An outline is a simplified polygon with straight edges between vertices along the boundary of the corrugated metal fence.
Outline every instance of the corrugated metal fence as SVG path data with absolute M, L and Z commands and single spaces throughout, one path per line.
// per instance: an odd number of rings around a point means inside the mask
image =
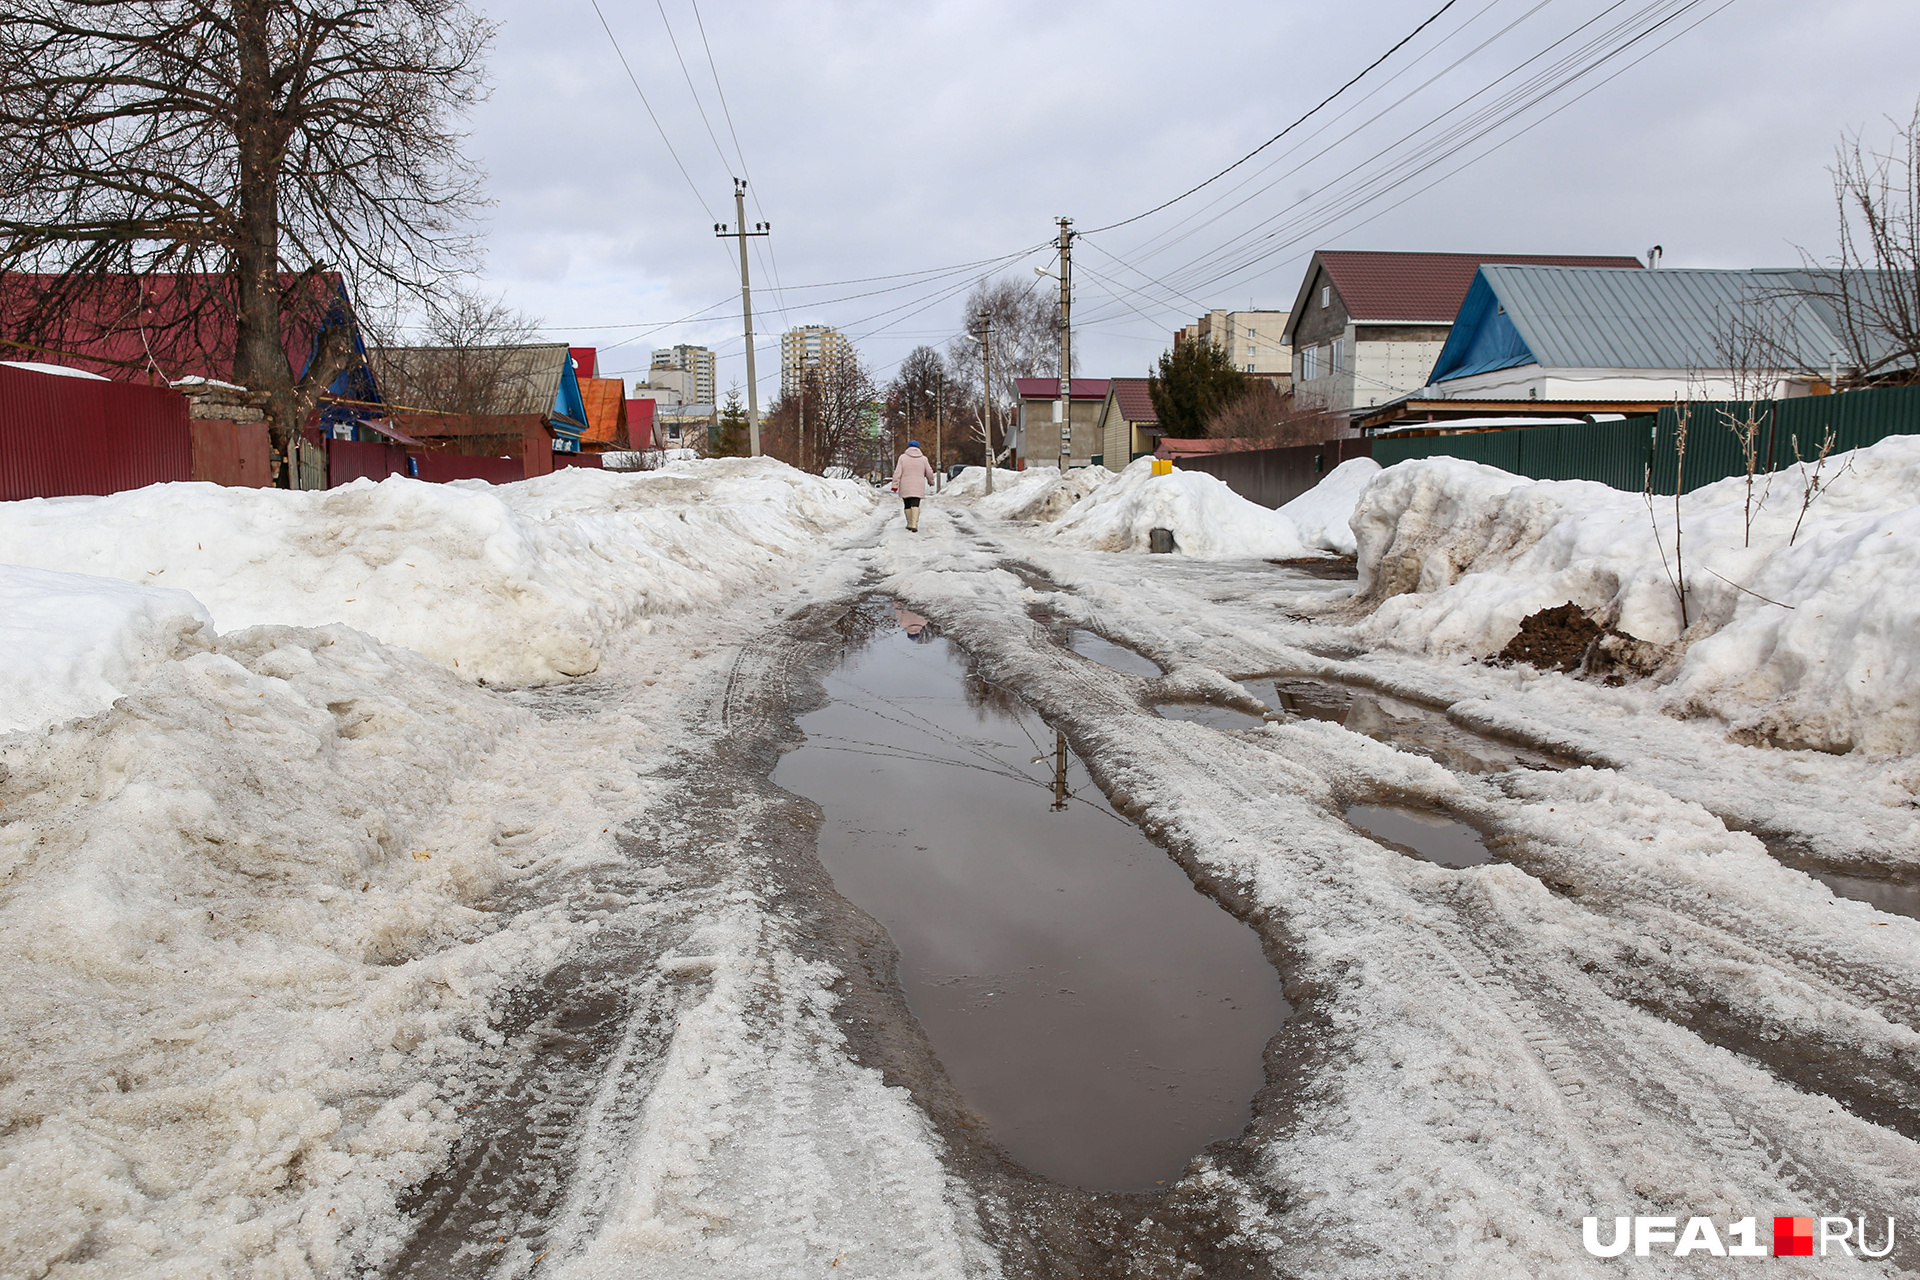
M 192 446 L 187 403 L 181 395 L 167 388 L 62 376 L 0 366 L 0 500 L 83 495 L 103 495 L 160 482 L 188 480 L 192 473 Z
M 1677 447 L 1679 411 L 1671 406 L 1657 414 L 1609 422 L 1536 427 L 1427 437 L 1375 437 L 1372 456 L 1383 466 L 1417 458 L 1447 456 L 1478 462 L 1535 479 L 1586 479 L 1631 492 L 1643 491 L 1650 479 L 1654 493 L 1673 494 L 1679 472 Z M 1746 472 L 1746 463 L 1735 423 L 1756 421 L 1756 469 L 1764 473 L 1794 466 L 1797 458 L 1814 459 L 1831 430 L 1833 453 L 1864 447 L 1892 435 L 1920 434 L 1920 386 L 1861 390 L 1836 395 L 1753 402 L 1712 402 L 1689 404 L 1684 492 Z

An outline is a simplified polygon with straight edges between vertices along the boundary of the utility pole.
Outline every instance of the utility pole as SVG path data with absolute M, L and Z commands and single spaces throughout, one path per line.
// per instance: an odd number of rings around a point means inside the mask
M 1056 219 L 1059 229 L 1059 300 L 1060 364 L 1059 395 L 1055 415 L 1059 428 L 1059 467 L 1063 476 L 1067 471 L 1072 453 L 1070 312 L 1071 302 L 1071 268 L 1072 218 L 1060 217 Z
M 770 236 L 770 223 L 756 223 L 753 230 L 748 230 L 744 215 L 745 179 L 735 178 L 736 226 L 731 232 L 723 224 L 715 224 L 716 237 L 736 237 L 738 241 L 744 324 L 751 456 L 757 457 L 762 455 L 760 421 L 757 407 L 757 384 L 746 238 Z
M 985 450 L 985 492 L 992 495 L 996 459 L 993 444 L 993 400 L 991 366 L 991 335 L 994 325 L 990 312 L 984 311 L 979 314 L 980 334 L 975 340 L 981 343 L 983 354 L 983 419 Z
M 944 377 L 943 372 L 936 371 L 936 476 L 935 481 L 937 493 L 942 488 L 945 472 L 942 440 L 943 422 L 943 389 Z

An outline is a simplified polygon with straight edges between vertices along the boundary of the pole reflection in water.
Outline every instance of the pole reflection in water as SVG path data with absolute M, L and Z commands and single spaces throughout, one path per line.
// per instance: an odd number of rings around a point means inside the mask
M 900 979 L 913 1011 L 959 1091 L 1010 1155 L 1039 1174 L 1096 1189 L 1141 1189 L 1172 1180 L 1204 1145 L 1241 1129 L 1263 1079 L 1261 1049 L 1290 1011 L 1254 934 L 1196 889 L 1179 867 L 1106 803 L 1063 738 L 1015 696 L 969 669 L 966 656 L 917 615 L 895 606 L 889 629 L 854 648 L 825 683 L 831 704 L 800 719 L 808 741 L 782 759 L 774 781 L 822 805 L 821 856 L 838 889 L 885 925 L 901 953 Z

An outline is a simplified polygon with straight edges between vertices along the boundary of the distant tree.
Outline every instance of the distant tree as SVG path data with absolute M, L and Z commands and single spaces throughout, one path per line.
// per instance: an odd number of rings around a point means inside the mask
M 871 377 L 856 352 L 849 351 L 846 357 L 823 367 L 807 367 L 792 395 L 783 394 L 768 410 L 762 428 L 762 451 L 800 469 L 816 473 L 831 465 L 859 467 L 866 461 L 861 451 L 874 397 Z
M 895 377 L 887 386 L 884 397 L 883 424 L 894 453 L 898 453 L 909 439 L 921 438 L 931 457 L 936 410 L 952 410 L 956 391 L 941 353 L 931 346 L 922 345 L 914 349 L 901 363 Z
M 963 310 L 967 333 L 979 333 L 982 314 L 992 320 L 994 388 L 994 419 L 996 443 L 1019 406 L 1017 379 L 1030 377 L 1059 376 L 1059 339 L 1057 294 L 1039 289 L 1037 279 L 1024 282 L 1010 276 L 980 283 L 969 294 Z M 950 374 L 978 395 L 981 384 L 981 356 L 979 344 L 957 336 L 949 345 L 946 355 Z
M 376 329 L 377 346 L 368 354 L 386 402 L 400 408 L 469 414 L 496 412 L 510 376 L 492 348 L 532 342 L 541 330 L 540 319 L 509 307 L 502 298 L 494 298 L 457 286 L 443 296 L 428 300 L 419 346 L 399 343 L 391 325 Z
M 1842 353 L 1855 378 L 1865 383 L 1906 383 L 1920 381 L 1920 103 L 1905 123 L 1893 119 L 1893 136 L 1886 150 L 1874 151 L 1855 133 L 1838 147 L 1833 175 L 1834 194 L 1839 217 L 1838 250 L 1828 270 L 1815 268 L 1815 291 L 1826 298 L 1838 319 L 1846 351 Z
M 1209 340 L 1181 341 L 1159 358 L 1157 371 L 1149 371 L 1149 392 L 1157 412 L 1159 423 L 1168 436 L 1179 438 L 1206 437 L 1210 419 L 1245 393 L 1249 377 L 1233 365 L 1225 349 Z
M 728 391 L 726 401 L 720 412 L 711 457 L 746 457 L 749 449 L 749 423 L 746 410 L 741 401 L 741 390 L 736 382 Z
M 1283 391 L 1267 378 L 1249 377 L 1243 392 L 1208 417 L 1206 434 L 1212 437 L 1245 440 L 1258 447 L 1268 448 L 1318 443 L 1344 433 L 1344 420 L 1318 409 L 1298 404 L 1290 391 Z
M 483 195 L 455 122 L 483 91 L 481 58 L 495 28 L 458 0 L 11 0 L 0 8 L 0 271 L 53 272 L 62 282 L 43 292 L 34 321 L 46 323 L 92 279 L 176 272 L 207 283 L 196 303 L 230 324 L 235 336 L 233 377 L 266 397 L 271 434 L 282 455 L 324 389 L 355 357 L 340 325 L 324 327 L 316 356 L 288 355 L 282 340 L 287 305 L 316 298 L 315 278 L 339 270 L 358 287 L 382 284 L 422 297 L 473 261 L 473 240 L 462 229 Z

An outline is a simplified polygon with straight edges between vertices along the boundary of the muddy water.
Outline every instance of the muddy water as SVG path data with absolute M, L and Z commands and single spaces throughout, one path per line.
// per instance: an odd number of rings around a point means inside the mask
M 1068 643 L 1073 651 L 1095 662 L 1116 670 L 1147 677 L 1156 677 L 1164 673 L 1159 665 L 1137 653 L 1084 629 L 1075 629 L 1069 634 Z
M 1174 1179 L 1205 1144 L 1240 1131 L 1263 1079 L 1262 1049 L 1290 1012 L 1253 932 L 1196 890 L 1182 870 L 1106 804 L 1078 761 L 1066 752 L 1064 808 L 1056 808 L 1057 736 L 1017 699 L 968 675 L 965 655 L 903 612 L 895 626 L 852 652 L 825 684 L 832 704 L 800 719 L 807 743 L 784 757 L 773 778 L 779 785 L 816 800 L 826 813 L 819 852 L 838 889 L 885 925 L 901 953 L 900 980 L 913 1010 L 958 1089 L 1008 1154 L 1036 1173 L 1091 1189 L 1145 1189 Z
M 1813 872 L 1835 895 L 1866 903 L 1884 913 L 1920 918 L 1920 885 L 1826 872 Z
M 1460 728 L 1438 712 L 1388 696 L 1316 680 L 1283 677 L 1274 680 L 1242 680 L 1240 685 L 1277 712 L 1339 723 L 1350 730 L 1411 753 L 1427 756 L 1448 768 L 1467 773 L 1488 773 L 1516 769 L 1558 769 L 1566 764 L 1546 754 L 1498 742 Z
M 1401 807 L 1353 805 L 1345 811 L 1346 822 L 1382 843 L 1425 860 L 1453 868 L 1464 868 L 1483 865 L 1491 861 L 1491 855 L 1478 833 L 1466 825 L 1437 813 Z

